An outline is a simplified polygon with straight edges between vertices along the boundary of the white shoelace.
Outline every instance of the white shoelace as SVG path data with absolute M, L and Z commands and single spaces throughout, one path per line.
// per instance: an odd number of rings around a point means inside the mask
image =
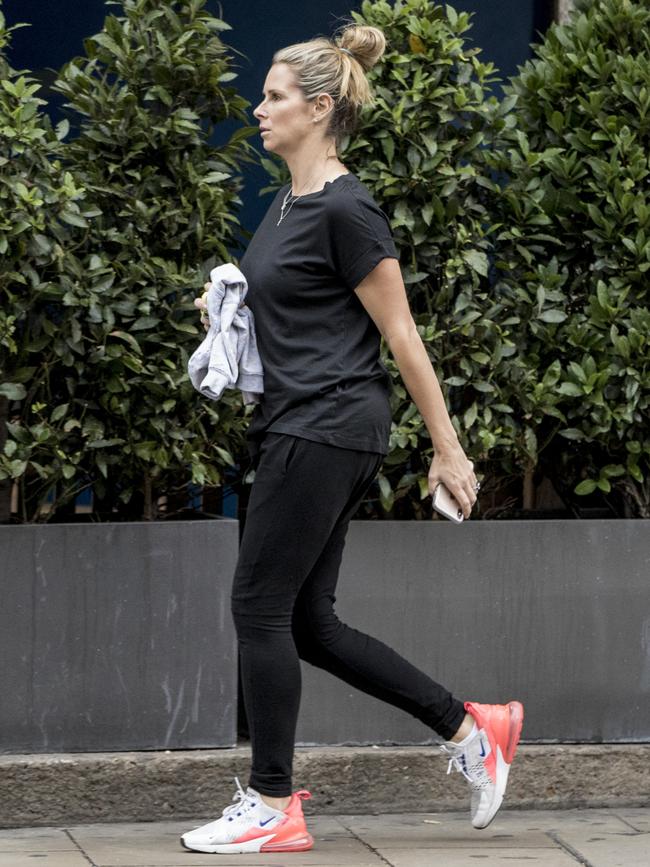
M 243 812 L 247 812 L 258 804 L 256 801 L 252 800 L 242 788 L 239 780 L 236 776 L 235 779 L 237 786 L 237 791 L 232 799 L 235 803 L 227 807 L 222 811 L 222 815 L 230 817 L 230 814 L 240 814 Z
M 465 747 L 457 747 L 453 744 L 449 743 L 440 745 L 440 750 L 450 756 L 447 771 L 448 776 L 454 770 L 461 773 L 465 778 L 473 789 L 478 790 L 482 790 L 491 784 L 491 781 L 485 767 L 482 759 L 475 750 L 474 759 L 470 759 L 468 747 L 475 742 L 473 741 Z

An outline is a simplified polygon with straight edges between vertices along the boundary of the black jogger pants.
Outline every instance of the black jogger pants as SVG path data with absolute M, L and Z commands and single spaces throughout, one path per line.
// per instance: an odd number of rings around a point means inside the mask
M 446 690 L 383 643 L 342 623 L 334 613 L 335 591 L 348 525 L 384 459 L 377 453 L 341 448 L 279 433 L 268 433 L 261 444 L 232 590 L 231 606 L 238 638 L 241 680 L 252 745 L 252 764 L 249 785 L 261 793 L 275 797 L 289 796 L 292 791 L 292 768 L 295 733 L 301 693 L 300 659 L 326 670 L 364 692 L 400 708 L 424 722 L 447 740 L 454 735 L 464 718 L 464 706 Z

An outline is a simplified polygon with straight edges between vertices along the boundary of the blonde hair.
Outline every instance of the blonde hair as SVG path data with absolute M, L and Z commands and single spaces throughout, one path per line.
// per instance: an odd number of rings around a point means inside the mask
M 327 92 L 334 100 L 334 106 L 325 135 L 334 137 L 338 148 L 342 136 L 356 129 L 362 108 L 366 105 L 373 105 L 374 101 L 366 74 L 381 58 L 386 48 L 386 40 L 382 31 L 377 27 L 351 24 L 346 26 L 332 39 L 325 37 L 316 37 L 308 41 L 294 44 L 279 50 L 273 55 L 272 63 L 286 63 L 293 71 L 297 84 L 307 101 L 313 100 L 321 93 Z

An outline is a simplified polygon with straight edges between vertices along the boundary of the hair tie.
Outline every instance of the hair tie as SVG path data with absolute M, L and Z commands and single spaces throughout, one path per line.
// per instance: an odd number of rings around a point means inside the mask
M 340 46 L 338 46 L 340 50 L 348 54 L 352 57 L 354 57 L 353 53 L 348 49 L 344 47 Z

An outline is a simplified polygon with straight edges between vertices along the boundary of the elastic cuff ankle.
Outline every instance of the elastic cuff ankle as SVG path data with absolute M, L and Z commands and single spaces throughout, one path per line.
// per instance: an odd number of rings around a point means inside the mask
M 267 797 L 276 798 L 290 798 L 293 794 L 291 790 L 289 792 L 267 791 L 265 787 L 258 787 L 253 781 L 249 781 L 248 785 L 259 794 Z

